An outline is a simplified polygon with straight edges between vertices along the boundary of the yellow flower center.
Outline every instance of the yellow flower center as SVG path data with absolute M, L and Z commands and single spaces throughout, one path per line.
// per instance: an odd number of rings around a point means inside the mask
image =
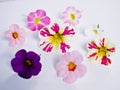
M 70 15 L 70 19 L 73 20 L 75 20 L 75 14 L 71 13 Z
M 17 32 L 13 32 L 12 35 L 14 39 L 17 39 L 18 37 L 18 33 Z
M 49 37 L 49 41 L 54 45 L 57 46 L 61 45 L 59 44 L 65 40 L 65 38 L 62 34 L 58 33 L 53 34 L 55 35 Z
M 98 56 L 102 57 L 106 55 L 107 51 L 107 47 L 100 47 L 98 51 Z
M 77 65 L 72 62 L 71 61 L 68 65 L 68 70 L 70 71 L 74 71 L 75 70 Z
M 98 32 L 96 29 L 95 29 L 93 30 L 94 34 L 96 34 L 97 36 Z
M 25 61 L 26 65 L 31 66 L 32 64 L 30 60 L 27 60 Z
M 34 24 L 40 24 L 40 19 L 41 18 L 37 17 L 34 22 L 36 23 Z

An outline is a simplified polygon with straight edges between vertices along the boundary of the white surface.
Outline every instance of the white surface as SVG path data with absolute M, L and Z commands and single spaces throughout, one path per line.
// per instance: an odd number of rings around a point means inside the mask
M 119 86 L 120 80 L 120 62 L 119 58 L 120 54 L 120 24 L 120 0 L 18 0 L 14 1 L 4 2 L 0 3 L 0 90 L 120 90 L 120 84 Z M 61 78 L 56 77 L 56 72 L 54 67 L 60 55 L 59 54 L 51 53 L 46 53 L 42 51 L 38 47 L 39 40 L 37 36 L 37 32 L 31 32 L 26 26 L 26 16 L 29 12 L 34 11 L 37 9 L 43 9 L 48 13 L 46 14 L 52 18 L 52 20 L 58 20 L 59 18 L 59 14 L 63 11 L 64 11 L 67 6 L 74 6 L 78 9 L 82 10 L 83 14 L 82 18 L 81 18 L 79 26 L 76 29 L 77 34 L 75 39 L 73 42 L 72 49 L 70 50 L 77 50 L 83 54 L 84 58 L 84 62 L 82 63 L 86 64 L 87 68 L 87 74 L 82 78 L 78 79 L 76 83 L 70 84 L 70 85 L 63 82 Z M 85 47 L 86 43 L 89 39 L 83 35 L 83 29 L 93 24 L 100 24 L 101 26 L 105 31 L 105 35 L 110 38 L 112 42 L 116 44 L 116 49 L 117 47 L 116 53 L 111 57 L 112 59 L 112 63 L 110 66 L 106 67 L 103 66 L 92 62 L 89 62 L 85 57 L 86 51 Z M 39 75 L 28 80 L 23 79 L 18 76 L 12 69 L 10 65 L 10 61 L 14 56 L 17 50 L 21 49 L 22 48 L 23 48 L 27 50 L 32 50 L 36 52 L 41 55 L 41 62 L 43 66 L 42 69 L 41 73 Z M 12 24 L 17 24 L 21 27 L 25 29 L 27 33 L 26 37 L 26 41 L 24 45 L 20 47 L 12 47 L 14 48 L 9 47 L 9 41 L 4 36 L 4 32 L 10 28 L 8 27 Z

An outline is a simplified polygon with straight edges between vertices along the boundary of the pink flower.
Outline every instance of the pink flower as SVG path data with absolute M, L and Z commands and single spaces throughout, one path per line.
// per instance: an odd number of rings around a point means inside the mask
M 74 26 L 78 24 L 79 22 L 80 17 L 81 19 L 81 13 L 78 9 L 77 11 L 75 7 L 67 7 L 66 9 L 62 14 L 62 16 L 61 16 L 65 24 L 66 23 L 67 23 Z
M 16 24 L 13 24 L 11 25 L 9 30 L 5 32 L 5 36 L 10 39 L 10 46 L 21 45 L 25 42 L 25 32 L 22 28 L 18 28 L 20 27 Z
M 87 70 L 85 65 L 82 64 L 83 58 L 83 56 L 77 51 L 74 51 L 66 53 L 64 55 L 60 57 L 59 61 L 56 65 L 57 76 L 59 77 L 63 77 L 63 81 L 65 81 L 67 83 L 72 83 L 76 81 L 77 79 L 78 78 L 83 77 L 85 74 Z
M 53 24 L 51 24 L 53 25 L 49 27 L 45 27 L 40 30 L 39 34 L 40 40 L 41 38 L 40 47 L 42 47 L 42 50 L 47 52 L 51 52 L 53 49 L 57 49 L 56 48 L 61 50 L 63 54 L 64 53 L 65 53 L 67 48 L 68 50 L 70 47 L 70 45 L 66 44 L 67 40 L 68 40 L 68 36 L 71 36 L 69 38 L 73 35 L 75 34 L 74 29 L 69 27 L 69 26 L 62 27 L 58 25 L 60 24 L 55 23 Z
M 111 54 L 115 52 L 115 48 L 113 44 L 106 38 L 99 38 L 101 39 L 94 40 L 89 43 L 88 44 L 88 52 L 89 50 L 88 54 L 88 58 L 89 60 L 98 61 L 102 64 L 104 65 L 108 65 L 111 64 L 111 60 L 107 57 L 110 57 Z
M 47 15 L 46 17 L 46 12 L 43 10 L 36 10 L 36 12 L 33 12 L 29 13 L 28 18 L 27 16 L 28 25 L 27 25 L 29 29 L 33 30 L 31 31 L 39 30 L 45 26 L 49 25 L 50 23 L 50 19 Z

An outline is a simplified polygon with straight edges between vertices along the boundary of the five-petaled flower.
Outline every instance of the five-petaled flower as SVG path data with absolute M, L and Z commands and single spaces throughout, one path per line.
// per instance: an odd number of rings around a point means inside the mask
M 42 28 L 40 32 L 39 31 L 39 36 L 41 40 L 40 47 L 42 47 L 43 51 L 50 52 L 51 52 L 53 48 L 56 49 L 57 48 L 58 50 L 58 48 L 63 52 L 61 53 L 65 53 L 67 48 L 68 50 L 70 47 L 71 46 L 65 43 L 66 41 L 67 43 L 68 37 L 69 35 L 70 37 L 69 38 L 73 35 L 75 34 L 74 30 L 72 27 L 71 30 L 69 26 L 61 27 L 60 28 L 59 24 L 55 23 L 53 24 L 51 25 L 53 26 L 47 27 Z
M 83 77 L 85 74 L 87 70 L 85 65 L 82 64 L 83 58 L 83 56 L 77 51 L 74 51 L 66 53 L 60 57 L 59 61 L 56 65 L 57 76 L 59 77 L 63 77 L 63 81 L 65 81 L 67 83 L 72 83 L 76 81 L 77 79 L 78 78 Z
M 26 52 L 26 50 L 22 49 L 20 50 L 16 53 L 15 58 L 12 59 L 11 64 L 12 67 L 15 73 L 16 71 L 20 77 L 27 79 L 31 78 L 32 76 L 33 74 L 33 76 L 38 75 L 41 70 L 42 65 L 41 64 L 39 61 L 40 61 L 40 56 L 36 54 L 36 53 L 32 51 Z
M 11 25 L 9 30 L 5 32 L 5 36 L 10 39 L 10 46 L 21 45 L 25 42 L 25 32 L 22 28 L 18 28 L 20 27 L 16 24 L 13 24 Z
M 80 17 L 81 19 L 81 14 L 80 10 L 76 10 L 76 8 L 74 7 L 68 7 L 67 6 L 66 11 L 63 12 L 61 18 L 63 19 L 64 23 L 67 23 L 74 26 L 78 24 L 79 22 Z
M 111 54 L 115 52 L 115 48 L 113 44 L 109 41 L 108 40 L 107 38 L 99 38 L 101 39 L 94 40 L 89 43 L 88 44 L 88 52 L 89 50 L 88 55 L 88 59 L 91 60 L 100 61 L 100 63 L 104 65 L 108 65 L 111 64 L 111 60 L 107 57 L 110 57 Z
M 50 23 L 50 19 L 47 15 L 46 17 L 46 12 L 43 10 L 36 10 L 36 12 L 33 12 L 29 13 L 28 18 L 27 16 L 28 25 L 27 25 L 29 29 L 31 29 L 33 31 L 39 30 L 45 26 L 49 25 Z

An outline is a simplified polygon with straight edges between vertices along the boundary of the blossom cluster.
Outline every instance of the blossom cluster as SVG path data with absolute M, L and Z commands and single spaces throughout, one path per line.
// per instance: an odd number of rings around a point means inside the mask
M 72 83 L 75 82 L 78 78 L 82 77 L 86 74 L 87 70 L 87 68 L 85 64 L 84 65 L 84 60 L 83 55 L 78 51 L 80 50 L 72 50 L 70 53 L 69 49 L 73 46 L 70 43 L 72 38 L 76 35 L 75 28 L 79 23 L 82 16 L 82 12 L 74 7 L 70 6 L 72 7 L 67 7 L 61 14 L 61 23 L 57 22 L 52 22 L 51 18 L 48 16 L 45 10 L 39 9 L 34 12 L 30 12 L 27 17 L 27 28 L 32 31 L 36 31 L 38 32 L 39 44 L 38 46 L 42 49 L 41 50 L 47 53 L 59 51 L 62 55 L 59 57 L 59 61 L 56 63 L 55 68 L 58 77 L 62 77 L 64 82 L 68 83 Z M 105 37 L 100 37 L 103 32 L 103 30 L 101 30 L 99 25 L 98 25 L 94 27 L 96 28 L 89 28 L 85 30 L 85 33 L 88 38 L 91 38 L 88 36 L 92 36 L 91 40 L 86 45 L 88 50 L 87 54 L 87 58 L 91 61 L 98 61 L 103 65 L 107 66 L 107 65 L 111 64 L 110 55 L 115 52 L 115 46 Z M 42 63 L 40 62 L 41 58 L 40 55 L 33 51 L 28 51 L 28 53 L 25 49 L 21 49 L 16 52 L 15 56 L 11 61 L 11 65 L 14 72 L 18 73 L 19 76 L 25 79 L 28 79 L 39 74 L 42 69 Z M 23 45 L 26 40 L 27 40 L 26 33 L 24 29 L 19 27 L 17 24 L 12 24 L 9 29 L 9 30 L 5 32 L 5 36 L 9 39 L 10 39 L 10 46 L 12 47 L 19 46 Z

